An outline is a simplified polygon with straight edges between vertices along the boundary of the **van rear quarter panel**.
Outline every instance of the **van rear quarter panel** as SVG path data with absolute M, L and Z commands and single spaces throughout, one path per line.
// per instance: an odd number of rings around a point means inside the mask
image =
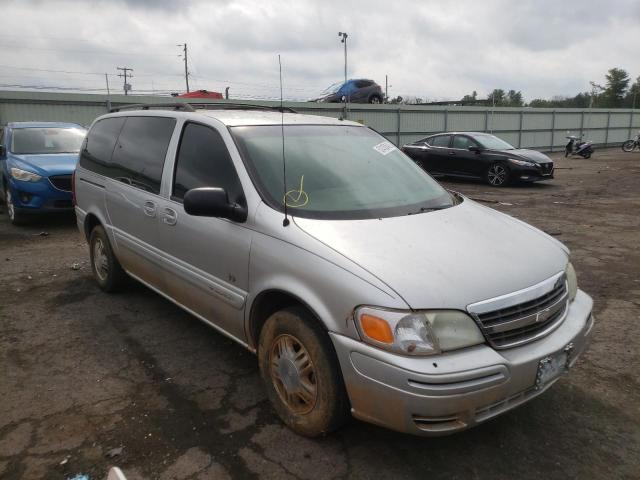
M 104 227 L 109 237 L 112 247 L 116 244 L 110 227 L 111 223 L 107 213 L 105 195 L 107 178 L 93 173 L 79 166 L 76 167 L 75 180 L 75 194 L 77 209 L 77 216 L 82 234 L 88 233 L 84 228 L 87 216 L 94 215 Z M 88 235 L 86 239 L 88 242 Z

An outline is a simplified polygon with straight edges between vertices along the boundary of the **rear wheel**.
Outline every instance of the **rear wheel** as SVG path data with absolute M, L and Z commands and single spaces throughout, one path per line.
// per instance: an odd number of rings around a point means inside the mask
M 309 437 L 313 437 L 325 434 L 338 428 L 347 420 L 349 411 L 347 397 L 337 359 L 328 335 L 303 308 L 288 308 L 275 313 L 267 320 L 260 333 L 258 355 L 261 374 L 269 398 L 277 413 L 284 423 L 297 433 Z
M 508 167 L 500 163 L 493 163 L 489 168 L 486 174 L 486 178 L 488 183 L 493 186 L 500 187 L 508 185 L 510 178 L 510 173 Z
M 636 144 L 634 140 L 629 140 L 625 142 L 624 142 L 622 146 L 622 150 L 626 152 L 632 152 L 634 149 L 636 145 Z
M 127 278 L 125 273 L 114 254 L 109 242 L 106 232 L 102 226 L 98 224 L 91 232 L 89 240 L 90 257 L 93 274 L 95 279 L 102 290 L 108 292 L 113 292 L 117 291 L 123 287 Z
M 382 98 L 376 95 L 374 95 L 370 97 L 369 102 L 371 104 L 381 104 L 382 102 Z

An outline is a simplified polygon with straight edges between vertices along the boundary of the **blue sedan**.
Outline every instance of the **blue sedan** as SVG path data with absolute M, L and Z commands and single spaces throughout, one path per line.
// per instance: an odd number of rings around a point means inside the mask
M 79 153 L 86 131 L 83 127 L 75 124 L 52 122 L 16 122 L 7 124 L 0 132 L 0 186 L 10 220 L 15 224 L 23 222 L 27 214 L 69 210 L 73 210 L 72 195 L 72 175 L 75 169 Z

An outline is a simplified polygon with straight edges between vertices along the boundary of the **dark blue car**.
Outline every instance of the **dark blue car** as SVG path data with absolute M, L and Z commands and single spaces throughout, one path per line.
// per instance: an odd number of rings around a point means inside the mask
M 367 103 L 378 104 L 383 103 L 384 95 L 380 86 L 372 80 L 366 79 L 351 79 L 344 82 L 340 82 L 333 84 L 323 91 L 321 96 L 310 101 L 321 102 L 339 103 L 347 100 L 352 103 Z
M 72 175 L 75 169 L 79 153 L 86 131 L 83 127 L 75 124 L 52 122 L 14 122 L 2 127 L 0 134 L 0 189 L 6 204 L 7 212 L 12 223 L 19 224 L 24 220 L 27 214 L 72 210 Z

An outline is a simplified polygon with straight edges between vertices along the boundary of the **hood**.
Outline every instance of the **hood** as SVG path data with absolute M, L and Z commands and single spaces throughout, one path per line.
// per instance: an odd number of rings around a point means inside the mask
M 401 217 L 351 221 L 340 220 L 330 221 L 296 217 L 295 222 L 301 229 L 371 273 L 397 292 L 413 309 L 434 308 L 466 309 L 469 304 L 502 295 L 534 285 L 564 270 L 568 259 L 567 252 L 560 242 L 531 226 L 504 214 L 466 199 L 460 204 L 448 209 Z
M 11 154 L 11 162 L 18 168 L 22 168 L 39 174 L 43 176 L 71 174 L 75 169 L 79 155 L 78 153 L 65 153 L 63 154 L 29 154 L 21 155 Z
M 538 163 L 544 163 L 553 162 L 553 160 L 545 154 L 541 152 L 535 150 L 523 149 L 516 149 L 512 150 L 487 150 L 490 152 L 499 153 L 510 157 L 528 161 Z

